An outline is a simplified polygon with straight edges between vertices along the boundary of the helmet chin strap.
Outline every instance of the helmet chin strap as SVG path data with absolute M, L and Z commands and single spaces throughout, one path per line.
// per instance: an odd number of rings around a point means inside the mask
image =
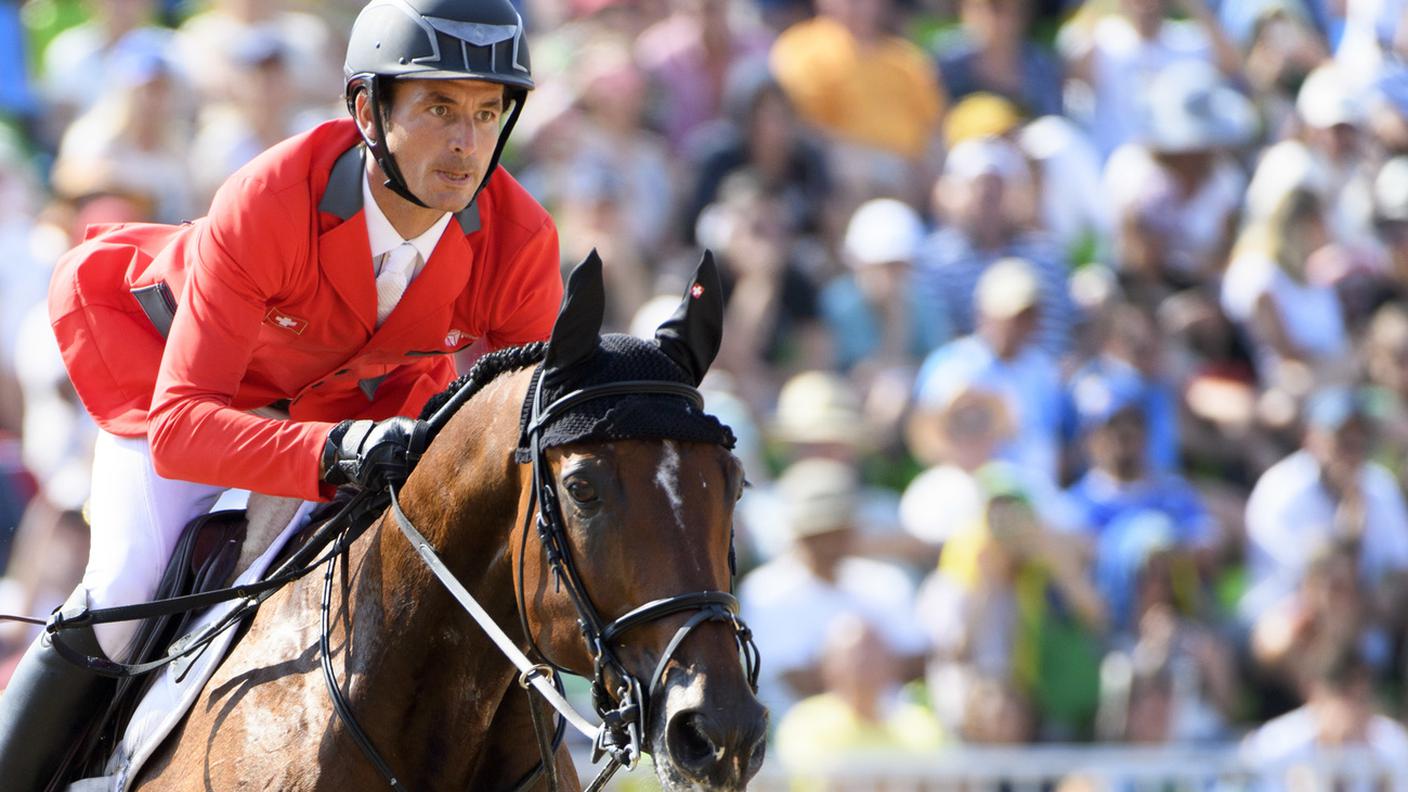
M 383 124 L 380 97 L 384 77 L 374 76 L 362 83 L 362 90 L 366 91 L 369 108 L 372 116 L 375 139 L 370 138 L 363 132 L 362 137 L 370 152 L 386 176 L 384 185 L 403 198 L 422 208 L 431 208 L 411 192 L 386 142 L 386 136 Z M 459 211 L 473 204 L 495 170 L 511 133 L 520 115 L 526 92 L 510 88 L 509 100 L 512 104 L 510 115 L 499 134 L 494 151 L 485 174 L 469 203 Z M 355 117 L 355 90 L 347 99 Z

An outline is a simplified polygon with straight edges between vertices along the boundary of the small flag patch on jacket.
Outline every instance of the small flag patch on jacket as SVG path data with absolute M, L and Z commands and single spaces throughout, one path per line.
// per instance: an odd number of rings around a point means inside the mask
M 282 313 L 276 308 L 271 308 L 267 314 L 264 321 L 280 328 L 294 332 L 296 334 L 301 335 L 308 326 L 307 320 L 301 319 Z

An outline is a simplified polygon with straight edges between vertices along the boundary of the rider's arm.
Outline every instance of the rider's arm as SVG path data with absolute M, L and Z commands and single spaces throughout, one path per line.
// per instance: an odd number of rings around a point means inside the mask
M 248 179 L 222 189 L 190 255 L 187 283 L 166 344 L 148 418 L 148 435 L 157 472 L 165 477 L 253 490 L 272 495 L 319 499 L 331 491 L 319 486 L 319 465 L 324 443 L 333 423 L 280 421 L 257 417 L 230 406 L 250 362 L 267 303 L 297 266 L 308 262 L 306 231 L 289 220 L 308 214 L 288 205 L 280 194 Z

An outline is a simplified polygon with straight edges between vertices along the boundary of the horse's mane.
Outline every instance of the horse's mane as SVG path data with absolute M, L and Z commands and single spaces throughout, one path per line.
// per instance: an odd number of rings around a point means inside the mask
M 419 418 L 427 419 L 446 403 L 463 387 L 468 386 L 469 392 L 466 398 L 471 398 L 485 386 L 503 373 L 519 370 L 544 360 L 548 343 L 540 341 L 493 351 L 480 357 L 468 372 L 451 382 L 447 388 L 429 399 Z

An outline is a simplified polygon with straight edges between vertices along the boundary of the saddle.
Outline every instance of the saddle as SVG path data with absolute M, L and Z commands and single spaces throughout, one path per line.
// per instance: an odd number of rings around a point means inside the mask
M 295 500 L 252 495 L 246 509 L 223 510 L 200 516 L 185 526 L 156 592 L 155 600 L 208 592 L 228 586 L 290 524 L 301 504 Z M 112 701 L 104 713 L 94 720 L 63 776 L 74 780 L 100 774 L 156 676 L 150 673 L 141 677 L 118 680 Z M 147 619 L 139 625 L 133 645 L 137 648 L 127 662 L 138 664 L 158 660 L 198 622 L 205 609 Z M 298 532 L 287 540 L 264 576 L 278 568 L 283 559 L 297 551 L 340 504 L 322 504 Z M 253 614 L 234 627 L 235 635 L 223 654 L 227 655 L 245 635 Z

